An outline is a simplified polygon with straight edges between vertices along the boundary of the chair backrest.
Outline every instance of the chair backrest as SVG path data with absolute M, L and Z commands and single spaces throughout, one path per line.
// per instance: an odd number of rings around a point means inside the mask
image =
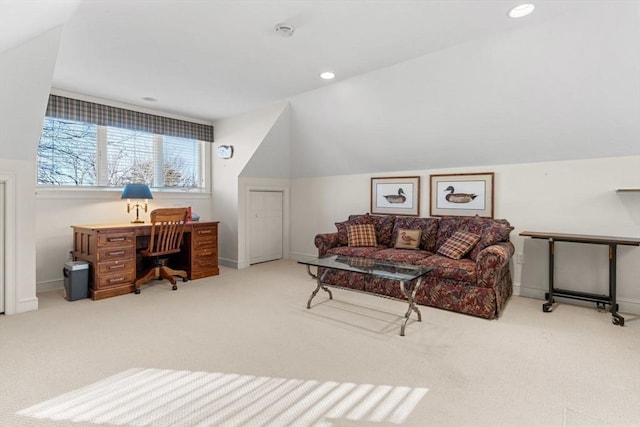
M 188 212 L 187 208 L 160 208 L 152 211 L 150 215 L 151 223 L 151 232 L 148 249 L 142 253 L 145 255 L 152 256 L 158 256 L 180 252 L 185 223 L 186 223 Z

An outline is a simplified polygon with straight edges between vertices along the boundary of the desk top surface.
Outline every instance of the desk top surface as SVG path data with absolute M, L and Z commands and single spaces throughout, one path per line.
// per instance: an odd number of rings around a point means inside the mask
M 572 234 L 568 234 L 549 232 L 541 232 L 523 231 L 518 235 L 541 239 L 547 239 L 557 241 L 584 243 L 609 244 L 616 244 L 640 246 L 640 238 L 627 237 L 594 235 Z
M 93 224 L 89 224 L 71 225 L 72 228 L 81 228 L 95 230 L 107 230 L 129 228 L 137 229 L 142 228 L 151 228 L 151 222 L 146 222 L 144 223 L 115 223 Z M 218 224 L 220 221 L 190 221 L 185 224 L 187 228 L 194 225 L 207 225 Z

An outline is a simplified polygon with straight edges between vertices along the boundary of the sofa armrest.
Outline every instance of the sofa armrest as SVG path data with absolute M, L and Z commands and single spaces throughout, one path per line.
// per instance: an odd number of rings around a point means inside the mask
M 340 246 L 337 232 L 332 233 L 324 233 L 316 235 L 314 241 L 315 245 L 318 249 L 318 256 L 322 256 L 326 254 L 329 249 Z
M 478 286 L 490 288 L 494 288 L 509 268 L 509 262 L 515 251 L 514 245 L 510 242 L 500 242 L 487 247 L 480 252 L 476 260 Z

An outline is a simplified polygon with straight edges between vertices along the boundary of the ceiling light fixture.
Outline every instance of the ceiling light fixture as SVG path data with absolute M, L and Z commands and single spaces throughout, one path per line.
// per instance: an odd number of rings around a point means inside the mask
M 289 24 L 283 23 L 279 23 L 274 27 L 275 31 L 283 37 L 291 37 L 293 34 L 295 30 L 294 26 Z
M 330 80 L 334 78 L 335 76 L 336 75 L 332 72 L 324 72 L 320 74 L 320 77 L 325 80 Z
M 522 4 L 513 8 L 508 12 L 508 16 L 512 18 L 521 18 L 528 15 L 533 12 L 534 8 L 535 10 L 535 5 L 531 4 Z

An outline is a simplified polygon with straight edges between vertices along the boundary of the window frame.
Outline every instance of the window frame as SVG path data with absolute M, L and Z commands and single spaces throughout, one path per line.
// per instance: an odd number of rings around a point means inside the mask
M 210 198 L 212 185 L 212 173 L 211 169 L 213 164 L 212 153 L 213 138 L 211 133 L 210 141 L 204 141 L 188 136 L 179 136 L 184 138 L 202 141 L 200 156 L 201 179 L 203 184 L 203 188 L 167 187 L 158 187 L 158 175 L 154 173 L 154 181 L 151 186 L 153 193 L 170 193 L 172 197 L 182 194 L 192 198 Z M 95 185 L 90 186 L 72 185 L 51 185 L 38 183 L 38 160 L 36 156 L 35 178 L 36 196 L 43 197 L 67 197 L 72 194 L 77 194 L 79 198 L 108 196 L 112 193 L 121 193 L 122 187 L 114 187 Z M 156 119 L 165 119 L 171 122 L 175 122 L 197 126 L 208 126 L 212 129 L 212 125 L 179 117 L 163 116 L 154 111 L 87 96 L 67 93 L 62 91 L 52 90 L 51 97 L 64 98 L 81 103 L 90 103 L 101 107 L 149 116 L 157 116 Z M 108 126 L 96 123 L 97 127 L 96 158 L 98 165 L 96 172 L 96 181 L 101 182 L 106 182 L 107 174 L 107 140 L 106 135 Z M 154 148 L 158 139 L 162 140 L 162 134 L 149 130 L 148 132 L 153 134 Z M 47 113 L 43 118 L 43 124 L 46 117 L 65 119 L 54 114 L 48 114 L 51 108 L 48 104 Z M 162 164 L 158 165 L 154 161 L 154 168 L 162 168 Z M 121 127 L 127 130 L 126 126 L 109 125 L 115 127 Z M 164 156 L 160 151 L 159 157 Z

